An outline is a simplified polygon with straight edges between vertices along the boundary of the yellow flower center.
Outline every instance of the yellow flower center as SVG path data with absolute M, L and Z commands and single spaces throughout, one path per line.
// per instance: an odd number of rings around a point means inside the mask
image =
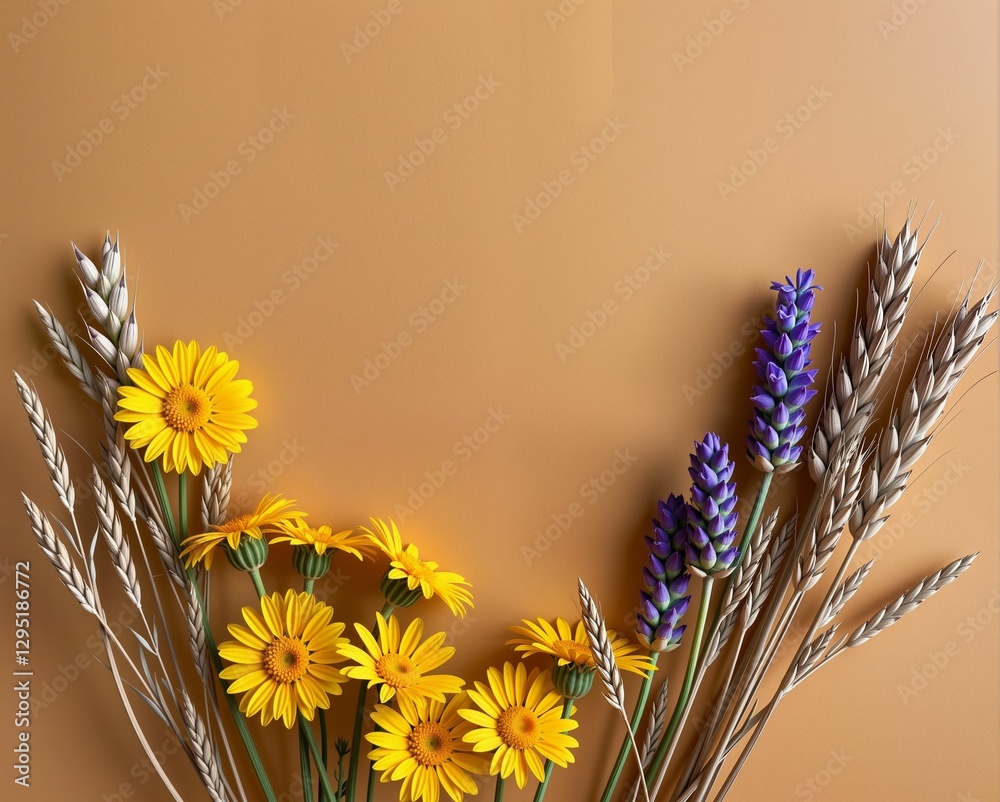
M 162 409 L 163 417 L 170 428 L 180 432 L 192 432 L 204 426 L 208 421 L 211 409 L 211 404 L 208 395 L 201 389 L 185 384 L 171 390 L 163 400 Z
M 565 659 L 582 666 L 594 665 L 593 654 L 589 646 L 580 642 L 573 640 L 558 640 L 553 642 L 552 646 L 553 650 L 558 657 Z
M 228 533 L 243 532 L 249 527 L 252 516 L 248 513 L 233 517 L 217 527 L 220 532 Z
M 281 683 L 292 683 L 299 679 L 306 674 L 309 664 L 308 650 L 299 639 L 283 636 L 273 640 L 263 651 L 263 659 L 264 669 L 272 680 Z
M 511 706 L 504 710 L 500 715 L 497 722 L 497 730 L 498 734 L 506 745 L 515 749 L 526 749 L 535 745 L 541 737 L 541 729 L 539 720 L 535 713 L 522 706 Z
M 407 574 L 416 578 L 421 579 L 433 576 L 434 571 L 428 567 L 424 561 L 414 557 L 404 551 L 397 554 L 395 561 L 399 563 Z
M 438 722 L 422 722 L 415 726 L 408 737 L 408 745 L 411 754 L 418 763 L 423 766 L 436 766 L 446 762 L 453 752 L 452 737 L 448 729 Z
M 382 656 L 375 662 L 375 670 L 388 686 L 397 689 L 410 687 L 420 679 L 420 675 L 410 660 L 404 655 L 390 653 Z

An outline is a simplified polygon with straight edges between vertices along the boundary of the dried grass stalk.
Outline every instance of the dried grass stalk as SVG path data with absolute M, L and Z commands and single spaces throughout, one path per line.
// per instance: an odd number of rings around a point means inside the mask
M 852 512 L 850 523 L 852 534 L 859 541 L 869 540 L 881 527 L 888 517 L 888 510 L 905 490 L 914 463 L 922 456 L 933 436 L 932 429 L 943 413 L 947 401 L 967 367 L 978 351 L 987 333 L 997 319 L 997 313 L 988 311 L 996 290 L 992 288 L 978 301 L 970 306 L 970 296 L 966 296 L 920 363 L 905 393 L 901 409 L 896 410 L 881 436 L 874 460 L 865 478 L 861 495 Z
M 108 549 L 115 570 L 125 590 L 127 597 L 141 610 L 141 589 L 127 539 L 124 535 L 119 517 L 110 494 L 95 465 L 93 469 L 92 483 L 94 487 L 99 529 Z
M 31 499 L 22 492 L 22 499 L 36 540 L 42 551 L 55 568 L 59 577 L 85 611 L 97 616 L 97 606 L 93 592 L 74 562 L 66 546 L 56 535 L 47 517 Z
M 649 711 L 647 726 L 640 752 L 641 766 L 644 771 L 648 768 L 664 734 L 667 720 L 668 682 L 666 678 L 661 684 L 656 697 Z
M 183 695 L 182 712 L 183 720 L 188 733 L 195 766 L 213 802 L 226 802 L 227 798 L 226 790 L 219 766 L 218 754 L 213 745 L 206 726 L 194 707 L 186 691 Z
M 919 226 L 911 232 L 909 215 L 894 242 L 890 243 L 884 229 L 877 250 L 875 267 L 869 281 L 869 289 L 864 317 L 859 317 L 855 323 L 849 354 L 842 356 L 828 394 L 826 405 L 817 423 L 809 461 L 809 470 L 815 482 L 819 483 L 838 453 L 853 450 L 866 428 L 877 403 L 878 390 L 906 315 L 908 302 L 920 256 L 933 231 L 933 227 L 922 245 L 918 244 Z
M 100 390 L 92 370 L 80 352 L 76 344 L 58 319 L 47 309 L 35 300 L 35 305 L 39 316 L 53 346 L 62 359 L 69 372 L 77 379 L 80 387 L 86 395 L 95 400 L 100 400 Z
M 15 372 L 14 374 L 17 388 L 22 404 L 28 416 L 34 434 L 41 449 L 43 458 L 60 501 L 66 509 L 72 513 L 75 503 L 75 491 L 64 452 L 58 444 L 54 427 L 42 404 L 38 393 Z
M 206 470 L 205 478 L 202 487 L 201 512 L 204 531 L 208 531 L 211 526 L 221 525 L 226 520 L 227 516 L 232 484 L 232 457 L 226 463 L 215 465 Z
M 206 688 L 212 687 L 214 680 L 209 658 L 203 615 L 196 587 L 192 581 L 186 583 L 187 603 L 185 607 L 185 615 L 191 649 L 199 676 Z

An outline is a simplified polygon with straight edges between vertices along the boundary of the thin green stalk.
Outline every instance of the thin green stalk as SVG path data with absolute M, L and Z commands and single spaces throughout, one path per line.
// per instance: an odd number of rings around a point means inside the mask
M 303 798 L 304 802 L 313 802 L 313 793 L 311 771 L 309 749 L 301 728 L 300 726 L 299 737 L 300 767 L 302 778 Z
M 266 595 L 266 591 L 258 569 L 255 569 L 247 572 L 249 574 L 259 598 L 261 598 Z
M 534 802 L 542 802 L 555 764 L 550 760 L 546 760 L 544 771 L 544 778 L 539 784 L 534 798 Z M 570 716 L 574 703 L 574 699 L 570 698 L 565 698 L 561 717 L 565 719 Z
M 697 623 L 694 632 L 688 664 L 683 683 L 676 705 L 661 742 L 646 774 L 647 784 L 651 783 L 657 776 L 669 750 L 671 750 L 674 742 L 679 733 L 681 721 L 686 715 L 697 669 L 713 586 L 714 578 L 710 575 L 706 575 L 704 582 Z M 656 796 L 654 791 L 650 796 Z
M 610 802 L 611 797 L 618 782 L 628 756 L 631 742 L 627 734 L 626 734 L 610 776 L 603 793 L 600 802 Z M 641 686 L 632 717 L 629 724 L 631 730 L 634 734 L 638 727 L 649 696 L 654 670 L 650 669 L 646 673 Z M 650 655 L 650 660 L 654 667 L 661 653 L 653 651 Z
M 277 802 L 277 798 L 252 738 L 245 718 L 239 708 L 238 700 L 223 687 L 224 696 L 256 775 L 268 802 Z M 217 676 L 223 667 L 217 649 L 217 645 L 212 632 L 207 609 L 193 569 L 188 567 L 185 572 L 195 590 L 202 618 L 207 650 Z M 177 531 L 163 476 L 158 461 L 153 461 L 151 470 L 161 509 L 168 532 L 175 546 L 179 545 Z
M 311 729 L 307 721 L 299 714 L 300 733 L 304 735 L 314 762 L 317 768 L 317 772 L 322 787 L 332 800 L 334 798 L 333 793 L 326 770 L 323 766 L 322 756 L 320 753 Z
M 504 789 L 504 780 L 500 774 L 497 774 L 495 793 L 494 798 L 494 802 L 502 802 Z
M 366 798 L 367 802 L 373 802 L 375 786 L 375 779 L 374 762 L 370 762 L 367 780 L 367 789 Z M 379 731 L 381 728 L 376 725 L 373 731 Z
M 362 680 L 360 685 L 351 744 L 351 751 L 349 765 L 347 795 L 347 802 L 354 802 L 362 746 L 361 742 L 363 733 L 367 692 L 368 688 L 368 681 Z M 391 603 L 386 602 L 381 612 L 383 617 L 387 618 L 395 608 Z
M 305 578 L 303 588 L 304 592 L 312 594 L 314 587 L 315 579 L 311 578 Z
M 317 709 L 320 727 L 320 749 L 323 760 L 323 769 L 328 771 L 329 765 L 329 748 L 327 724 L 325 710 Z M 327 799 L 324 788 L 320 787 L 320 802 L 334 802 L 334 799 Z
M 188 532 L 188 496 L 187 492 L 188 478 L 187 470 L 178 473 L 178 517 L 179 521 L 178 540 L 181 544 L 186 539 Z
M 177 536 L 177 530 L 173 514 L 172 508 L 166 488 L 163 475 L 158 461 L 154 460 L 151 464 L 154 483 L 168 532 L 175 544 L 179 542 Z

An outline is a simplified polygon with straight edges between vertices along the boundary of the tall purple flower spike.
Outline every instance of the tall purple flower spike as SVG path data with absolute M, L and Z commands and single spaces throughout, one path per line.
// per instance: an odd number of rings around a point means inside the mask
M 812 387 L 817 371 L 809 370 L 811 342 L 820 330 L 820 325 L 810 323 L 815 291 L 823 288 L 813 284 L 814 270 L 798 270 L 794 280 L 786 276 L 786 283 L 773 282 L 771 288 L 778 293 L 774 316 L 766 316 L 761 334 L 766 347 L 755 349 L 757 358 L 753 364 L 761 384 L 754 386 L 753 402 L 755 413 L 750 425 L 747 456 L 759 470 L 766 472 L 785 472 L 793 469 L 798 463 L 802 449 L 798 444 L 805 432 L 805 404 L 817 393 Z
M 729 447 L 715 433 L 708 433 L 702 442 L 696 442 L 689 473 L 693 481 L 690 503 L 686 507 L 685 547 L 687 565 L 703 574 L 720 574 L 730 570 L 739 556 L 739 551 L 736 546 L 738 514 L 735 510 L 736 505 L 735 482 L 731 482 L 735 466 L 728 456 Z
M 659 501 L 658 518 L 653 520 L 653 536 L 645 538 L 649 549 L 647 564 L 643 569 L 643 587 L 640 593 L 640 608 L 636 625 L 638 640 L 651 651 L 662 652 L 678 647 L 686 627 L 678 624 L 690 604 L 690 597 L 687 593 L 690 577 L 685 563 L 684 550 L 685 503 L 683 498 L 671 494 L 666 501 Z

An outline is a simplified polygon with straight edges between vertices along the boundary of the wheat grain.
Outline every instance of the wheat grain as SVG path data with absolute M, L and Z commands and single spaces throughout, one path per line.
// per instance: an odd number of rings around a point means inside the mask
M 947 401 L 970 362 L 978 351 L 988 331 L 996 321 L 997 313 L 988 311 L 996 291 L 992 288 L 978 301 L 971 306 L 968 294 L 946 324 L 936 341 L 929 347 L 904 395 L 902 407 L 894 412 L 888 425 L 881 435 L 874 459 L 865 477 L 861 494 L 851 514 L 850 525 L 853 536 L 859 541 L 869 540 L 881 527 L 888 517 L 888 511 L 906 488 L 912 467 L 925 451 L 933 436 L 933 427 L 943 413 Z
M 14 374 L 17 388 L 22 404 L 28 416 L 32 429 L 41 449 L 43 458 L 60 501 L 66 509 L 72 513 L 75 505 L 75 491 L 71 478 L 67 461 L 64 453 L 57 441 L 54 427 L 42 404 L 38 393 L 15 372 Z
M 201 513 L 204 530 L 208 531 L 210 527 L 220 525 L 226 520 L 230 498 L 232 482 L 232 457 L 226 463 L 213 466 L 206 470 L 205 478 L 202 485 Z
M 59 577 L 84 610 L 97 616 L 96 602 L 93 592 L 74 562 L 66 546 L 56 535 L 47 517 L 35 503 L 22 492 L 22 500 L 29 518 L 32 531 L 40 548 L 55 568 Z
M 120 520 L 109 492 L 95 465 L 93 469 L 92 483 L 94 489 L 99 529 L 106 544 L 114 567 L 129 599 L 139 608 L 141 608 L 141 588 L 138 582 L 135 567 L 128 542 L 123 532 Z
M 78 348 L 61 323 L 52 313 L 35 300 L 35 306 L 52 345 L 63 361 L 66 367 L 78 382 L 82 390 L 92 399 L 99 400 L 100 392 L 93 372 Z
M 184 723 L 187 730 L 195 766 L 213 802 L 226 802 L 227 796 L 219 766 L 218 756 L 204 722 L 195 709 L 187 693 L 184 691 L 181 709 Z
M 918 244 L 919 226 L 911 232 L 911 217 L 907 216 L 902 229 L 891 244 L 884 230 L 877 250 L 875 267 L 868 284 L 868 293 L 864 317 L 856 319 L 849 353 L 842 356 L 828 394 L 826 405 L 816 425 L 808 467 L 815 482 L 819 482 L 839 452 L 853 450 L 867 427 L 876 404 L 879 387 L 905 318 L 914 276 L 923 250 L 933 231 L 933 227 L 922 245 Z
M 823 626 L 836 617 L 860 588 L 867 577 L 874 562 L 872 559 L 863 565 L 844 581 L 835 591 L 821 616 L 819 617 L 817 627 Z
M 642 769 L 647 770 L 654 755 L 662 740 L 667 720 L 668 681 L 665 679 L 661 684 L 659 690 L 648 715 L 648 722 L 640 753 Z

